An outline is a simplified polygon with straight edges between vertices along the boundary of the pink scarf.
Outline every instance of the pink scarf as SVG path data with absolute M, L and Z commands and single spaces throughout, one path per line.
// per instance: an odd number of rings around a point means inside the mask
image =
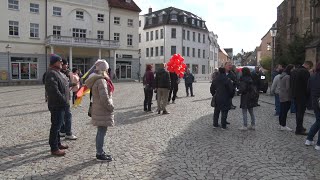
M 107 84 L 109 88 L 110 93 L 112 94 L 114 91 L 114 86 L 112 82 L 109 78 L 105 78 L 105 79 L 107 82 Z

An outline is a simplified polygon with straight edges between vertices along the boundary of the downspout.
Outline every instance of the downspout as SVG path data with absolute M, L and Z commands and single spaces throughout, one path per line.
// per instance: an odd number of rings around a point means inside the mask
M 166 50 L 166 46 L 165 48 L 166 42 L 165 44 L 166 40 L 166 36 L 165 25 L 163 25 L 164 31 L 163 29 L 164 33 L 163 31 L 164 41 L 164 49 L 163 47 L 164 58 L 163 63 L 165 63 L 166 59 L 166 55 L 165 57 L 166 53 L 165 54 Z
M 108 36 L 109 40 L 109 44 L 111 40 L 110 38 L 111 36 L 111 31 L 110 33 L 111 29 L 111 22 L 110 24 L 111 20 L 111 12 L 112 6 L 111 8 L 109 4 L 109 38 Z M 109 63 L 110 66 L 111 60 L 111 51 L 109 48 L 108 62 L 109 60 L 108 64 Z M 114 74 L 116 72 L 115 68 L 114 70 Z
M 45 11 L 45 41 L 46 41 L 47 35 L 47 29 L 48 23 L 47 25 L 48 21 L 47 18 L 49 17 L 47 16 L 48 10 L 48 0 L 46 0 L 45 3 L 45 8 L 46 6 Z M 48 66 L 47 60 L 48 61 L 47 55 L 47 51 L 46 42 L 45 43 L 45 62 L 46 66 L 45 70 L 46 68 L 45 72 L 47 72 Z

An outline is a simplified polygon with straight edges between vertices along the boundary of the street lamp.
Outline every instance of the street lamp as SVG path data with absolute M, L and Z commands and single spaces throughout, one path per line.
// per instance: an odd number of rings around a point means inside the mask
M 272 73 L 274 65 L 275 55 L 275 38 L 277 34 L 277 29 L 274 25 L 270 30 L 270 32 L 272 39 L 272 56 L 271 67 L 270 71 L 271 75 L 270 77 L 272 78 Z M 271 45 L 268 45 L 268 48 L 270 48 L 269 46 Z
M 10 73 L 11 75 L 10 70 L 10 51 L 12 47 L 8 44 L 7 44 L 5 48 L 6 48 L 8 56 L 8 72 L 7 79 L 8 77 L 8 82 L 10 82 Z

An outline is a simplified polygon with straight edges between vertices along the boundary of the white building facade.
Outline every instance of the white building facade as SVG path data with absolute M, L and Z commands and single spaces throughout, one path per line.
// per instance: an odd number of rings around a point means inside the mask
M 53 53 L 57 54 L 69 61 L 70 69 L 75 67 L 79 69 L 84 73 L 92 66 L 96 59 L 101 58 L 105 59 L 109 62 L 111 69 L 119 79 L 133 79 L 138 78 L 137 74 L 139 65 L 138 46 L 138 22 L 140 9 L 132 0 L 126 0 L 119 4 L 114 2 L 116 0 L 6 0 L 0 2 L 0 8 L 2 17 L 0 21 L 1 28 L 0 33 L 0 83 L 5 84 L 18 84 L 22 83 L 26 84 L 37 83 L 41 82 L 43 73 L 46 71 L 49 65 L 49 55 Z
M 209 59 L 209 65 L 210 65 L 209 69 L 209 73 L 211 74 L 215 71 L 213 70 L 219 67 L 218 61 L 219 47 L 218 42 L 218 38 L 217 34 L 214 34 L 211 30 L 209 33 L 210 52 Z
M 147 64 L 153 64 L 156 70 L 158 68 L 159 64 L 168 62 L 173 54 L 181 54 L 184 58 L 187 65 L 197 78 L 208 76 L 209 70 L 209 33 L 205 24 L 205 21 L 193 14 L 189 12 L 172 7 L 153 12 L 150 7 L 148 14 L 140 16 L 139 29 L 139 48 L 141 52 L 141 74 L 145 73 L 145 68 Z

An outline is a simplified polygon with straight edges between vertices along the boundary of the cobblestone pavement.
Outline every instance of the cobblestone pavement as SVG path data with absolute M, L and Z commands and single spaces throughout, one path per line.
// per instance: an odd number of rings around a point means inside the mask
M 114 101 L 116 106 L 116 126 L 108 130 L 106 141 L 106 150 L 113 155 L 114 161 L 108 163 L 95 161 L 95 138 L 96 130 L 89 122 L 89 118 L 86 114 L 88 106 L 88 96 L 81 107 L 72 110 L 73 116 L 73 133 L 79 137 L 77 141 L 64 141 L 70 146 L 65 157 L 52 157 L 49 152 L 48 138 L 50 123 L 50 115 L 44 100 L 44 86 L 36 86 L 0 87 L 0 137 L 0 179 L 121 179 L 251 179 L 286 179 L 291 180 L 320 179 L 320 153 L 313 148 L 304 146 L 305 137 L 296 135 L 292 132 L 283 132 L 278 130 L 278 118 L 273 116 L 274 107 L 268 103 L 260 102 L 261 106 L 254 109 L 257 120 L 256 131 L 238 131 L 242 121 L 241 109 L 231 110 L 227 120 L 232 123 L 226 131 L 212 128 L 212 118 L 213 110 L 210 105 L 209 83 L 199 82 L 194 84 L 195 97 L 185 97 L 185 90 L 184 85 L 180 83 L 177 102 L 168 106 L 169 115 L 147 114 L 142 111 L 143 92 L 141 83 L 115 83 Z M 305 125 L 308 129 L 315 120 L 314 116 L 308 114 L 305 118 Z M 295 128 L 295 117 L 290 114 L 288 118 L 288 127 Z M 233 101 L 235 105 L 239 106 L 239 95 Z M 261 98 L 272 100 L 270 96 L 261 95 Z

